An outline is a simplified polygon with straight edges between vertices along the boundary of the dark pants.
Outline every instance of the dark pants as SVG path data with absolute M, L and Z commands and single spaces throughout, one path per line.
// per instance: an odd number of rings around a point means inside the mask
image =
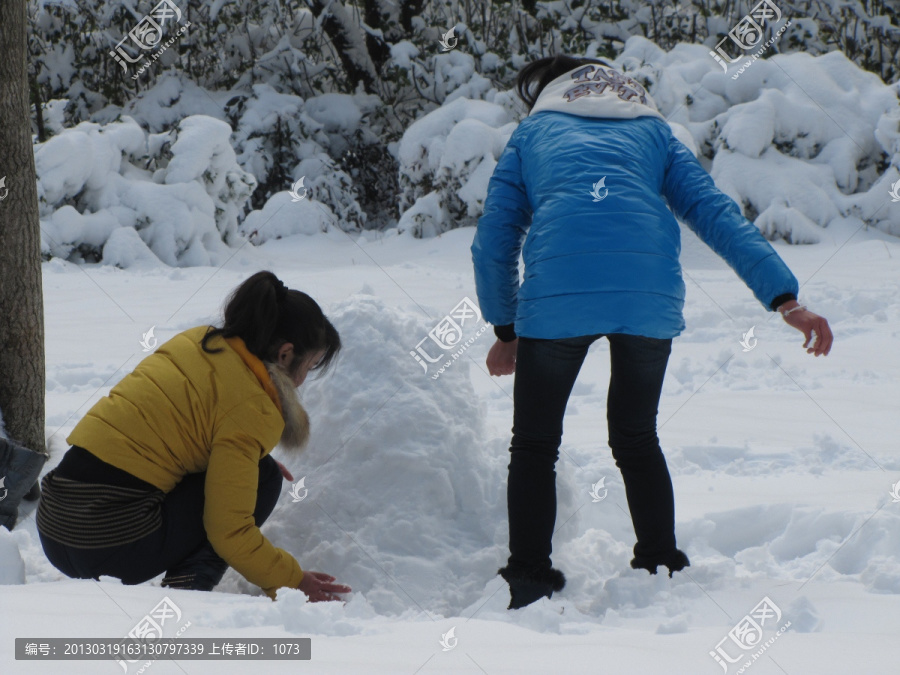
M 69 546 L 43 536 L 40 537 L 46 555 L 56 568 L 68 576 L 76 578 L 97 578 L 101 575 L 116 577 L 126 584 L 142 583 L 174 567 L 199 548 L 208 544 L 203 522 L 205 473 L 187 475 L 166 495 L 162 505 L 162 527 L 136 541 L 124 545 L 94 549 L 86 549 Z M 260 526 L 271 514 L 279 497 L 283 480 L 276 462 L 271 456 L 266 456 L 259 462 L 259 481 L 254 517 L 256 525 Z
M 551 541 L 556 521 L 555 465 L 562 436 L 564 415 L 569 396 L 590 345 L 602 335 L 550 340 L 520 338 L 518 343 L 514 392 L 514 421 L 507 494 L 510 542 L 509 566 L 533 568 L 550 568 Z M 622 334 L 610 334 L 611 374 L 607 403 L 609 445 L 622 476 L 636 536 L 635 555 L 654 555 L 672 551 L 675 547 L 674 524 L 674 500 L 671 480 L 656 432 L 657 409 L 666 367 L 671 348 L 671 339 L 658 339 Z

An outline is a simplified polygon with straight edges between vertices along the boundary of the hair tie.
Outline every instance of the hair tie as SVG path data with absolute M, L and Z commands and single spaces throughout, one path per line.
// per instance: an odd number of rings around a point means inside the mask
M 282 281 L 276 278 L 275 278 L 273 282 L 274 287 L 276 295 L 277 302 L 283 302 L 286 298 L 288 289 Z

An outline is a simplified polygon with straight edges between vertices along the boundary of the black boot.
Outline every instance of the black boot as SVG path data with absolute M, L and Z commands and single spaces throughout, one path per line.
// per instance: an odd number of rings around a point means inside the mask
M 683 552 L 677 549 L 673 550 L 664 554 L 645 556 L 635 556 L 630 563 L 632 568 L 637 569 L 646 569 L 652 574 L 656 574 L 658 565 L 663 565 L 668 568 L 670 579 L 675 571 L 681 571 L 686 567 L 691 566 L 689 560 Z
M 23 500 L 28 502 L 37 501 L 40 497 L 40 486 L 39 482 L 35 482 L 31 487 L 27 493 L 23 496 Z
M 221 580 L 229 566 L 216 552 L 208 541 L 186 558 L 167 571 L 161 583 L 163 587 L 191 590 L 211 591 Z
M 542 568 L 532 569 L 508 566 L 498 570 L 498 574 L 507 581 L 510 587 L 511 600 L 508 609 L 518 609 L 529 605 L 543 597 L 551 598 L 553 592 L 562 590 L 566 581 L 562 571 L 552 568 Z

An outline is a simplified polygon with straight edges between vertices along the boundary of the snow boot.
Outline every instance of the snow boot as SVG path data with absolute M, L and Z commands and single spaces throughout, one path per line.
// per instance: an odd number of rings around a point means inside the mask
M 208 541 L 168 571 L 160 584 L 164 587 L 191 590 L 211 591 L 221 580 L 229 566 L 215 551 Z
M 28 448 L 9 438 L 0 438 L 0 526 L 4 526 L 9 530 L 13 530 L 18 518 L 18 508 L 21 501 L 31 495 L 35 487 L 37 479 L 49 455 Z
M 508 609 L 518 609 L 531 604 L 543 597 L 551 598 L 554 591 L 561 591 L 566 581 L 562 571 L 552 568 L 537 568 L 531 569 L 507 566 L 498 570 L 498 574 L 508 582 L 510 589 L 511 599 Z
M 635 569 L 646 569 L 652 574 L 656 574 L 658 565 L 663 565 L 669 569 L 669 577 L 672 578 L 674 572 L 683 570 L 686 567 L 691 566 L 689 560 L 683 552 L 677 549 L 674 549 L 668 553 L 649 556 L 640 556 L 636 555 L 631 561 L 631 567 Z

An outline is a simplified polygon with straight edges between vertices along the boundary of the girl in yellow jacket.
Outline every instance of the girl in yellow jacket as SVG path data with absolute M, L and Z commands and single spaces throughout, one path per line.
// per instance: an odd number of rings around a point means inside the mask
M 89 410 L 67 439 L 71 446 L 57 467 L 44 476 L 36 523 L 46 556 L 62 573 L 77 578 L 117 577 L 127 584 L 141 583 L 165 572 L 162 586 L 211 591 L 230 566 L 274 598 L 279 587 L 300 588 L 313 601 L 338 599 L 337 594 L 351 591 L 326 573 L 303 572 L 293 556 L 269 542 L 259 528 L 273 510 L 288 471 L 268 454 L 278 443 L 288 452 L 300 451 L 309 437 L 309 421 L 296 392 L 310 370 L 326 370 L 341 348 L 339 335 L 315 301 L 303 292 L 288 289 L 272 272 L 257 272 L 236 289 L 226 304 L 222 328 L 203 326 L 185 331 L 159 347 Z

